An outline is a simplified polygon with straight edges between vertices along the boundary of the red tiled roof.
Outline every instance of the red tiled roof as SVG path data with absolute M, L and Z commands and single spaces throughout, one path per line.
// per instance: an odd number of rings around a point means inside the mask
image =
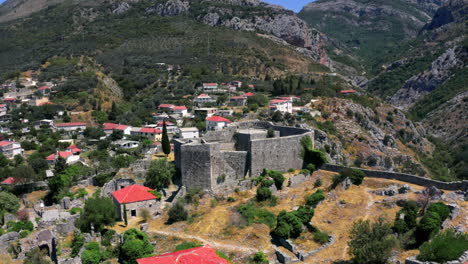
M 355 93 L 358 91 L 354 90 L 343 90 L 339 92 L 342 94 L 351 93 Z
M 66 149 L 73 153 L 76 153 L 81 152 L 81 148 L 80 150 L 76 145 L 73 145 L 69 147 Z
M 58 153 L 60 157 L 65 159 L 72 155 L 73 155 L 73 153 L 69 151 L 59 151 Z M 46 157 L 46 160 L 50 161 L 54 161 L 56 158 L 55 152 L 54 154 L 52 154 Z
M 4 104 L 0 104 L 0 107 L 6 107 L 6 105 Z
M 272 100 L 271 99 L 270 104 L 275 104 L 288 102 L 288 100 L 276 99 Z
M 158 129 L 146 127 L 144 128 L 142 128 L 138 131 L 141 133 L 147 133 L 158 134 L 162 133 L 162 131 Z
M 203 83 L 203 86 L 216 86 L 219 84 L 215 83 Z
M 112 193 L 113 197 L 121 204 L 143 201 L 156 199 L 157 197 L 148 191 L 153 191 L 150 188 L 139 185 L 133 184 L 135 185 L 132 185 L 116 191 Z
M 166 121 L 166 125 L 169 126 L 175 125 L 171 122 Z M 162 127 L 163 125 L 163 121 L 159 121 L 157 124 L 157 125 Z
M 3 147 L 8 145 L 14 142 L 8 141 L 1 141 L 0 143 L 0 147 Z
M 130 126 L 117 124 L 111 123 L 104 123 L 103 125 L 103 129 L 106 130 L 124 130 L 128 128 Z
M 187 110 L 186 106 L 175 106 L 171 109 L 174 110 Z
M 16 101 L 16 98 L 4 98 L 3 101 Z
M 252 85 L 248 85 L 249 88 L 254 88 L 256 86 Z
M 1 184 L 13 184 L 16 180 L 12 177 L 8 177 L 8 178 L 1 182 Z
M 233 96 L 235 97 L 231 97 L 231 99 L 247 99 L 243 96 Z
M 228 264 L 229 262 L 225 259 L 222 258 L 217 255 L 215 250 L 211 246 L 207 245 L 206 246 L 200 247 L 184 250 L 174 252 L 151 257 L 145 258 L 137 259 L 137 264 Z
M 175 106 L 171 104 L 170 104 L 161 104 L 160 103 L 159 108 L 171 108 Z
M 201 94 L 196 98 L 210 97 L 209 95 L 205 94 Z
M 249 93 L 245 93 L 244 96 L 248 96 L 246 97 L 252 96 L 255 94 L 251 92 L 247 92 Z
M 55 126 L 58 127 L 65 127 L 80 126 L 86 126 L 86 123 L 76 122 L 72 122 L 70 123 L 56 123 Z
M 44 90 L 51 89 L 47 86 L 43 86 L 41 87 L 40 87 L 36 90 Z
M 206 118 L 207 121 L 216 122 L 222 122 L 231 123 L 231 121 L 230 120 L 220 116 L 214 116 Z

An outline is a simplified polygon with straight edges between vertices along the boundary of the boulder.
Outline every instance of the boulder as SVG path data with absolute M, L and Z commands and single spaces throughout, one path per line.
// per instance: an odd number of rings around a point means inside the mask
M 11 243 L 16 241 L 19 240 L 20 236 L 18 232 L 10 232 L 0 236 L 0 253 L 4 254 L 8 254 L 8 251 Z
M 10 221 L 16 221 L 17 219 L 16 215 L 12 214 L 5 214 L 4 219 L 4 223 L 6 223 Z
M 65 210 L 67 210 L 71 208 L 71 201 L 70 197 L 64 197 L 61 201 L 61 207 Z
M 147 232 L 149 227 L 149 224 L 147 223 L 144 223 L 140 224 L 140 231 L 145 232 Z
M 310 177 L 303 174 L 298 174 L 300 175 L 297 175 L 290 177 L 288 184 L 288 187 L 295 187 L 302 184 L 304 182 Z

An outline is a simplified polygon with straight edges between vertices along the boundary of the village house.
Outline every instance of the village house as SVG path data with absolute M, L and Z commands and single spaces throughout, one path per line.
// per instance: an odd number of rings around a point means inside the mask
M 293 112 L 293 105 L 291 100 L 275 99 L 273 100 L 271 100 L 269 105 L 270 109 L 271 112 L 275 112 L 278 111 L 284 114 L 284 113 L 288 113 L 292 114 Z
M 209 130 L 220 130 L 227 126 L 227 125 L 232 122 L 230 120 L 220 116 L 214 116 L 210 117 L 207 117 L 206 120 L 206 129 Z
M 20 143 L 12 141 L 8 141 L 4 140 L 5 141 L 0 141 L 0 152 L 8 158 L 11 159 L 15 157 L 13 156 L 19 155 L 23 155 L 24 153 L 24 149 L 22 148 Z
M 43 87 L 39 87 L 37 90 L 37 92 L 43 96 L 49 96 L 51 91 L 51 88 L 47 86 L 41 86 Z
M 82 131 L 86 129 L 86 123 L 76 122 L 73 122 L 69 123 L 57 123 L 53 126 L 58 130 L 64 131 L 68 131 L 68 132 L 81 130 Z
M 59 158 L 59 157 L 65 159 L 66 164 L 73 164 L 78 162 L 80 158 L 79 155 L 74 155 L 74 153 L 69 151 L 56 151 L 56 153 L 54 153 L 46 157 L 46 161 L 51 165 L 56 163 Z
M 203 83 L 203 92 L 210 93 L 215 93 L 220 91 L 219 87 L 217 83 Z
M 79 148 L 75 145 L 73 145 L 69 146 L 66 150 L 67 152 L 71 152 L 74 155 L 79 155 L 81 153 L 81 149 Z
M 103 125 L 103 129 L 107 136 L 108 135 L 112 134 L 115 131 L 123 131 L 121 132 L 125 135 L 130 135 L 131 133 L 131 128 L 130 126 L 117 124 L 111 123 L 104 123 Z
M 230 83 L 238 88 L 241 88 L 242 84 L 242 82 L 240 81 L 233 81 Z
M 138 141 L 120 140 L 113 142 L 113 144 L 114 144 L 118 147 L 122 149 L 127 149 L 138 148 L 140 144 L 139 143 Z
M 171 110 L 174 106 L 175 105 L 169 104 L 160 104 L 158 108 L 160 110 Z
M 166 120 L 170 117 L 169 116 L 168 114 L 164 112 L 165 113 L 156 113 L 152 114 L 153 116 L 154 121 L 157 122 Z
M 234 110 L 226 110 L 220 109 L 217 114 L 220 116 L 226 117 L 227 116 L 232 116 L 234 114 Z
M 9 177 L 7 178 L 0 183 L 2 185 L 11 185 L 15 183 L 16 181 L 17 180 L 12 177 Z
M 178 128 L 177 125 L 171 122 L 167 121 L 165 121 L 166 125 L 167 132 L 171 134 L 176 134 L 178 132 Z M 163 127 L 164 121 L 160 121 L 155 125 L 149 125 L 146 127 L 153 127 L 162 131 L 163 129 Z
M 254 95 L 254 93 L 250 92 L 246 92 L 248 93 L 244 93 L 243 96 L 248 98 L 249 97 Z
M 172 111 L 173 113 L 181 116 L 181 117 L 185 117 L 188 116 L 188 110 L 186 106 L 174 106 L 172 109 Z
M 196 97 L 195 102 L 196 103 L 199 105 L 203 105 L 209 103 L 216 103 L 216 99 L 206 94 L 202 94 Z
M 145 209 L 149 211 L 152 215 L 159 212 L 158 206 L 160 197 L 158 197 L 154 194 L 152 189 L 139 185 L 134 184 L 116 191 L 112 192 L 112 197 L 117 209 L 117 216 L 120 221 L 124 220 L 124 214 L 126 214 L 128 220 L 132 217 L 137 217 L 141 215 L 141 210 Z M 127 212 L 123 211 L 125 206 L 126 211 Z
M 187 249 L 155 256 L 137 259 L 136 262 L 139 264 L 187 264 L 191 263 L 196 264 L 229 264 L 230 262 L 225 259 L 220 257 L 215 250 L 209 245 L 205 245 L 205 246 Z
M 148 127 L 141 128 L 137 127 L 133 127 L 130 132 L 132 136 L 140 136 L 145 137 L 153 141 L 160 141 L 162 138 L 162 130 L 156 128 Z
M 245 106 L 247 102 L 247 97 L 243 96 L 235 96 L 230 98 L 230 104 L 234 106 Z
M 0 104 L 0 116 L 6 115 L 8 110 L 6 104 Z
M 179 138 L 187 139 L 194 138 L 199 138 L 199 132 L 198 128 L 194 127 L 189 127 L 187 128 L 179 128 L 179 132 L 178 134 Z
M 34 122 L 33 125 L 34 123 L 34 128 L 36 129 L 40 129 L 42 127 L 53 127 L 54 125 L 54 121 L 52 120 L 46 119 L 42 119 L 44 120 L 39 120 Z
M 214 115 L 218 112 L 218 109 L 216 108 L 199 108 L 194 110 L 194 113 L 196 117 L 210 117 Z

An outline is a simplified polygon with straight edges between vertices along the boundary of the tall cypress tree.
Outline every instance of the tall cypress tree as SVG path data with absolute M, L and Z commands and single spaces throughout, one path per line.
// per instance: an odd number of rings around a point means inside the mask
M 166 124 L 165 119 L 163 122 L 162 140 L 161 142 L 162 148 L 163 151 L 166 156 L 170 154 L 171 150 L 170 142 L 169 139 Z

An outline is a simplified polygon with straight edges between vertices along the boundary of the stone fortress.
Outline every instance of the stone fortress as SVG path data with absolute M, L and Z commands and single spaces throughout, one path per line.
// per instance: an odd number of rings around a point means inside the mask
M 181 175 L 182 185 L 188 188 L 200 188 L 213 193 L 220 193 L 249 183 L 249 178 L 259 176 L 265 168 L 274 170 L 283 171 L 293 168 L 300 170 L 303 166 L 301 138 L 310 137 L 313 143 L 314 134 L 313 130 L 294 127 L 278 126 L 269 122 L 255 121 L 233 123 L 221 131 L 210 131 L 200 139 L 174 139 L 175 164 Z

